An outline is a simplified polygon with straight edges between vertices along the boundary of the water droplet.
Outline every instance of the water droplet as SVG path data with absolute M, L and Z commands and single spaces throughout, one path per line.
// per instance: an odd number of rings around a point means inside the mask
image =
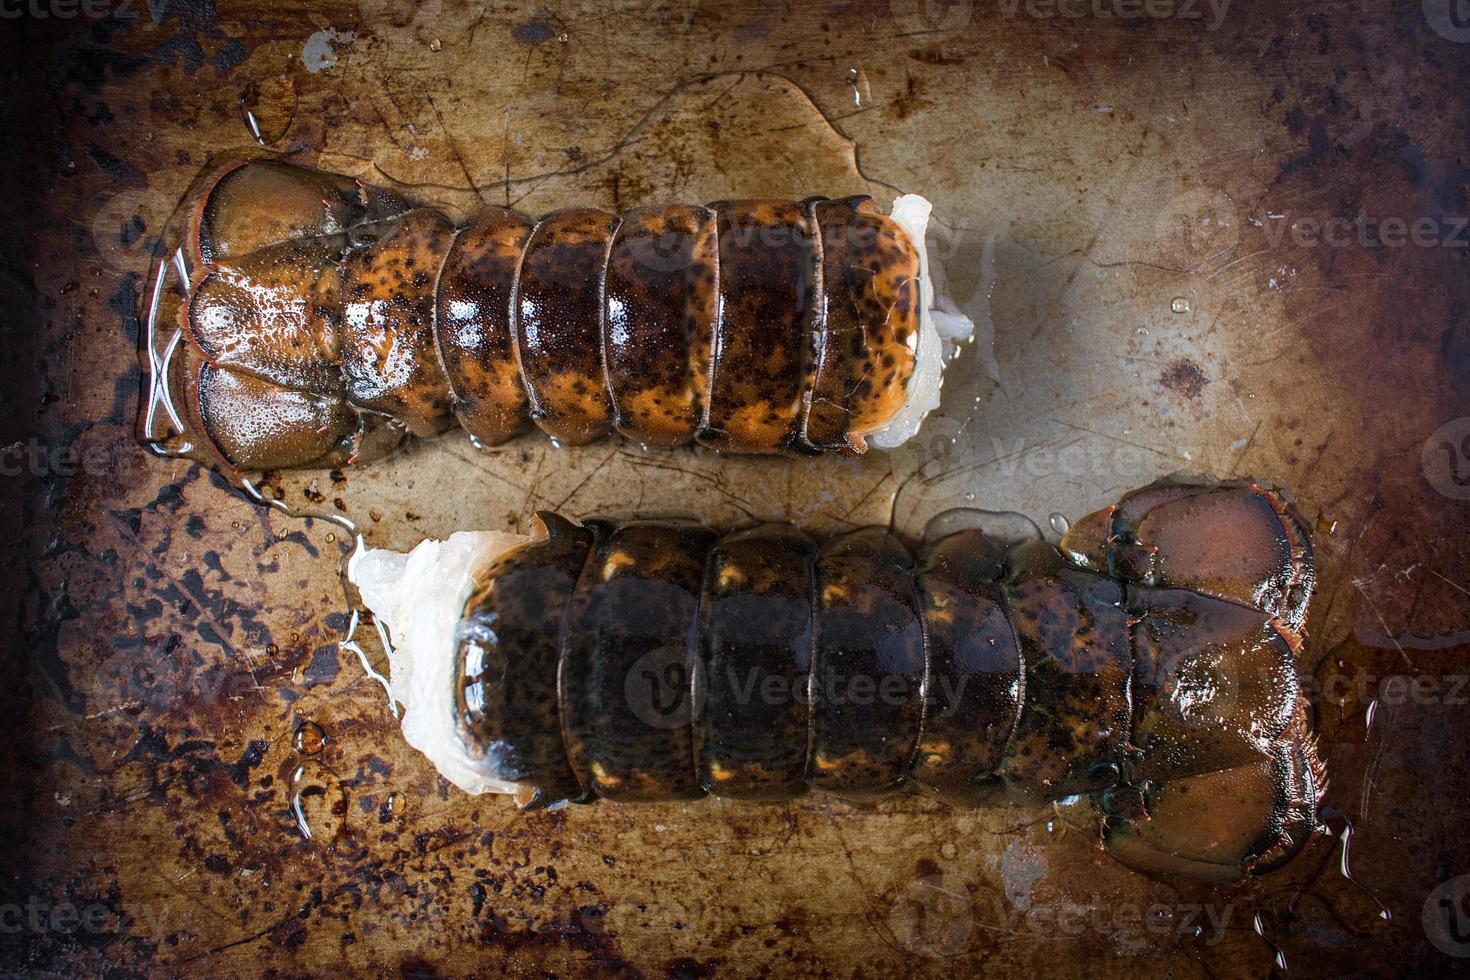
M 330 842 L 338 838 L 345 830 L 348 812 L 347 794 L 336 776 L 323 765 L 314 761 L 308 761 L 296 769 L 292 776 L 291 812 L 304 839 Z
M 1280 946 L 1266 933 L 1263 921 L 1258 912 L 1253 917 L 1253 930 L 1274 952 L 1274 959 L 1278 968 L 1284 971 L 1288 969 L 1284 952 Z
M 1376 893 L 1356 878 L 1351 870 L 1351 847 L 1353 834 L 1355 829 L 1351 818 L 1334 806 L 1326 806 L 1322 811 L 1323 819 L 1319 829 L 1324 828 L 1338 837 L 1341 845 L 1339 871 L 1343 878 L 1356 887 L 1378 907 L 1378 917 L 1385 921 L 1392 921 L 1392 914 Z M 1334 818 L 1342 819 L 1344 828 L 1339 832 L 1334 832 L 1330 822 Z
M 1049 525 L 1056 533 L 1065 535 L 1070 529 L 1070 523 L 1066 516 L 1058 512 L 1054 512 L 1049 515 L 1048 520 Z
M 279 649 L 278 645 L 274 643 L 269 643 L 266 649 L 267 654 L 273 658 L 279 654 Z
M 1183 314 L 1191 311 L 1191 305 L 1189 299 L 1185 297 L 1175 297 L 1171 302 L 1170 307 L 1171 311 L 1176 314 Z
M 852 90 L 854 106 L 861 109 L 865 100 L 871 98 L 871 93 L 869 81 L 865 72 L 861 67 L 851 67 L 848 71 L 848 83 Z
M 436 53 L 442 50 L 443 45 L 441 39 L 436 37 L 429 42 L 429 50 Z
M 316 755 L 324 749 L 328 741 L 325 730 L 315 722 L 307 721 L 302 723 L 296 728 L 293 738 L 293 743 L 297 751 L 305 755 Z
M 922 538 L 926 541 L 935 541 L 960 531 L 975 529 L 982 530 L 987 536 L 1004 545 L 1011 545 L 1032 540 L 1041 540 L 1043 536 L 1039 527 L 1029 518 L 1017 512 L 1000 512 L 961 507 L 944 511 L 931 518 L 924 527 Z
M 294 118 L 297 108 L 297 96 L 294 83 L 290 76 L 282 75 L 251 83 L 240 96 L 240 109 L 242 120 L 254 139 L 261 145 L 272 145 L 284 138 Z
M 334 543 L 336 540 L 336 535 L 332 532 L 326 532 L 325 539 L 326 543 Z

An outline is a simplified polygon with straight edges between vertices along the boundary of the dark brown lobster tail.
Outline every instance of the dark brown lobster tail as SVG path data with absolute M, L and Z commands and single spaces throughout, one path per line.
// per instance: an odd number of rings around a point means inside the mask
M 148 383 L 182 403 L 181 434 L 145 410 L 139 436 L 160 448 L 189 435 L 184 451 L 236 470 L 342 465 L 384 455 L 408 435 L 431 436 L 459 423 L 481 444 L 497 445 L 534 424 L 562 444 L 586 443 L 614 430 L 645 444 L 669 446 L 695 441 L 729 452 L 864 451 L 865 437 L 891 421 L 907 401 L 920 323 L 920 261 L 913 241 L 867 198 L 735 201 L 639 208 L 620 215 L 592 208 L 560 209 L 533 221 L 502 207 L 484 207 L 458 228 L 443 214 L 350 179 L 271 161 L 230 163 L 203 182 L 178 258 L 188 292 L 176 325 L 150 322 L 150 332 L 176 330 L 167 358 L 145 357 Z
M 1281 496 L 1252 482 L 1203 486 L 1161 482 L 1079 522 L 1058 550 L 1036 539 L 1007 548 L 973 528 L 928 541 L 917 557 L 885 529 L 864 528 L 819 545 L 789 525 L 761 525 L 724 536 L 690 521 L 570 522 L 546 513 L 538 538 L 483 568 L 460 625 L 459 735 L 488 776 L 520 785 L 523 805 L 600 798 L 627 801 L 692 799 L 707 793 L 746 799 L 784 798 L 815 788 L 858 799 L 911 788 L 967 806 L 1003 800 L 1056 806 L 1060 815 L 1125 862 L 1150 871 L 1225 880 L 1280 865 L 1310 836 L 1324 779 L 1306 720 L 1294 662 L 1312 583 L 1310 545 Z

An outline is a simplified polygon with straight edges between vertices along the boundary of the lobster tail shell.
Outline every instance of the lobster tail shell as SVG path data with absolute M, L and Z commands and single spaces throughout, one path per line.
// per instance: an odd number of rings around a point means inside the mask
M 201 184 L 177 255 L 187 293 L 176 324 L 150 322 L 150 330 L 178 330 L 162 360 L 151 350 L 146 364 L 155 395 L 164 389 L 184 402 L 169 432 L 140 420 L 140 435 L 155 446 L 188 436 L 185 451 L 231 471 L 342 465 L 389 453 L 406 434 L 429 438 L 458 423 L 481 445 L 499 444 L 534 424 L 560 444 L 587 443 L 614 430 L 649 445 L 701 444 L 737 453 L 863 452 L 865 434 L 884 428 L 909 402 L 921 321 L 918 251 L 905 230 L 864 198 L 730 201 L 705 207 L 662 205 L 616 214 L 592 208 L 565 208 L 532 221 L 505 208 L 486 207 L 456 228 L 445 215 L 345 177 L 271 161 L 227 163 Z
M 542 514 L 548 532 L 500 557 L 480 574 L 462 613 L 460 651 L 460 738 L 491 781 L 518 784 L 530 805 L 599 798 L 629 801 L 692 799 L 706 794 L 770 800 L 817 789 L 856 799 L 913 789 L 966 806 L 1002 800 L 1048 805 L 1124 862 L 1152 872 L 1229 881 L 1278 866 L 1310 836 L 1325 779 L 1307 723 L 1293 641 L 1307 607 L 1292 591 L 1311 559 L 1307 539 L 1286 534 L 1288 509 L 1274 492 L 1248 483 L 1225 486 L 1156 484 L 1081 522 L 1067 544 L 1075 555 L 1099 527 L 1121 527 L 1097 554 L 1150 548 L 1151 566 L 1118 561 L 1107 576 L 1037 539 L 1006 548 L 974 528 L 929 541 L 917 557 L 885 528 L 864 528 L 818 544 L 790 525 L 765 524 L 723 535 L 692 521 L 572 522 Z M 1188 544 L 1203 528 L 1220 538 Z

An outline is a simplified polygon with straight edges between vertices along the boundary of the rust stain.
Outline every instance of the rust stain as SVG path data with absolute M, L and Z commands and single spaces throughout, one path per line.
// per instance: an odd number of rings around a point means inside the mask
M 592 973 L 685 976 L 724 972 L 947 976 L 975 970 L 1130 976 L 1184 956 L 1215 976 L 1265 974 L 1276 954 L 1251 928 L 1255 915 L 1296 975 L 1443 971 L 1450 962 L 1421 924 L 1434 888 L 1470 871 L 1458 801 L 1467 795 L 1463 667 L 1470 650 L 1470 541 L 1451 435 L 1449 469 L 1423 451 L 1437 431 L 1470 414 L 1470 276 L 1452 224 L 1470 208 L 1462 135 L 1470 128 L 1470 47 L 1441 35 L 1419 8 L 1236 1 L 1216 29 L 1184 18 L 1008 17 L 986 5 L 861 2 L 828 8 L 550 4 L 535 16 L 448 0 L 407 11 L 379 0 L 254 5 L 171 3 L 161 17 L 19 18 L 5 31 L 12 93 L 0 107 L 10 193 L 0 198 L 0 301 L 10 313 L 0 370 L 0 561 L 6 569 L 0 748 L 12 799 L 0 813 L 0 969 L 66 973 Z M 174 205 L 209 158 L 244 146 L 393 183 L 451 211 L 504 200 L 527 210 L 729 197 L 922 191 L 947 229 L 935 243 L 957 302 L 994 331 L 994 373 L 970 350 L 946 384 L 944 411 L 904 453 L 849 462 L 723 460 L 696 453 L 555 451 L 530 439 L 492 454 L 448 438 L 359 472 L 273 475 L 264 490 L 294 508 L 352 519 L 374 545 L 400 547 L 465 526 L 505 529 L 557 499 L 576 511 L 690 511 L 714 523 L 788 517 L 821 532 L 891 519 L 907 533 L 953 505 L 1076 516 L 1182 465 L 1223 476 L 1259 475 L 1290 489 L 1317 529 L 1320 612 L 1305 651 L 1329 770 L 1332 832 L 1289 870 L 1236 893 L 1151 881 L 1046 828 L 1032 812 L 955 812 L 915 798 L 859 807 L 834 802 L 587 808 L 531 817 L 453 791 L 398 738 L 381 689 L 344 642 L 350 623 L 338 571 L 351 537 L 337 524 L 261 508 L 197 466 L 150 458 L 131 440 L 139 305 L 153 248 Z M 300 65 L 307 38 L 325 28 L 356 35 L 316 74 Z M 915 883 L 940 876 L 947 886 L 924 929 L 909 903 Z M 1438 243 L 1392 245 L 1394 222 L 1433 221 Z M 1123 913 L 1160 904 L 1172 926 L 1155 930 Z M 1352 883 L 1338 872 L 1346 822 L 1352 822 Z M 1060 928 L 1057 912 L 1081 908 L 1081 928 Z M 851 68 L 872 93 L 854 105 Z M 1186 906 L 1226 917 L 1218 932 Z M 381 668 L 369 627 L 355 636 Z M 297 744 L 306 722 L 326 736 Z
M 1209 380 L 1199 366 L 1187 357 L 1173 362 L 1164 372 L 1159 380 L 1164 387 L 1186 398 L 1192 399 L 1198 398 Z

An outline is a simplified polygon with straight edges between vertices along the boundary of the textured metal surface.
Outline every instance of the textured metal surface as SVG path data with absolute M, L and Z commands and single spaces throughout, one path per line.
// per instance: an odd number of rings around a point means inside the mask
M 1464 817 L 1470 603 L 1466 580 L 1470 355 L 1467 143 L 1470 36 L 1453 3 L 839 4 L 548 3 L 526 11 L 464 3 L 154 4 L 35 2 L 3 30 L 0 418 L 4 652 L 1 961 L 8 970 L 222 974 L 532 972 L 930 974 L 1012 969 L 1044 974 L 1259 976 L 1281 958 L 1296 975 L 1387 974 L 1462 967 L 1470 921 Z M 1305 655 L 1315 674 L 1333 831 L 1288 870 L 1238 892 L 1146 880 L 1024 810 L 952 811 L 919 801 L 584 808 L 519 818 L 506 803 L 452 792 L 397 737 L 383 691 L 345 647 L 344 529 L 257 506 L 196 467 L 149 457 L 131 441 L 138 303 L 151 245 L 174 203 L 211 155 L 256 143 L 390 184 L 447 208 L 511 201 L 531 213 L 574 202 L 623 207 L 663 200 L 917 190 L 935 201 L 952 289 L 985 335 L 955 368 L 941 415 L 904 451 L 857 460 L 737 460 L 608 444 L 558 452 L 534 437 L 488 455 L 456 435 L 345 477 L 289 475 L 268 483 L 290 508 L 349 516 L 373 545 L 402 547 L 458 527 L 519 528 L 530 510 L 694 512 L 711 521 L 788 517 L 824 532 L 889 517 L 907 531 L 951 505 L 1074 517 L 1170 470 L 1261 475 L 1291 489 L 1316 530 L 1322 580 Z M 1348 820 L 1352 876 L 1340 873 Z

